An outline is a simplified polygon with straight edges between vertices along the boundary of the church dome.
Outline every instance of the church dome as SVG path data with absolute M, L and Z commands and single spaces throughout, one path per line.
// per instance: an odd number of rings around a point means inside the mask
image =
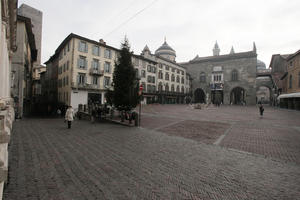
M 259 60 L 257 60 L 257 69 L 266 69 L 266 67 L 265 63 Z
M 155 55 L 163 57 L 173 61 L 175 61 L 176 53 L 176 51 L 171 48 L 167 43 L 166 41 L 161 45 L 163 46 L 161 46 L 155 51 Z

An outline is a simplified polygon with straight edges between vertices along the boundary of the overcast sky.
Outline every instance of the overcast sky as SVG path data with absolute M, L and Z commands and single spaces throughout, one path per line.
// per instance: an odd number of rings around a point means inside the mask
M 168 44 L 177 52 L 177 62 L 185 62 L 193 59 L 196 55 L 203 56 L 211 56 L 214 44 L 217 39 L 222 54 L 228 54 L 233 45 L 235 52 L 252 51 L 254 40 L 257 47 L 258 59 L 262 60 L 268 67 L 272 54 L 280 54 L 293 53 L 300 49 L 300 28 L 299 24 L 300 14 L 300 0 L 294 0 L 187 0 L 183 1 L 167 0 L 18 0 L 19 6 L 24 3 L 43 12 L 42 58 L 42 62 L 47 61 L 64 38 L 71 33 L 77 34 L 97 41 L 102 37 L 110 46 L 119 47 L 126 34 L 135 54 L 139 54 L 147 43 L 152 53 L 164 42 L 165 36 Z

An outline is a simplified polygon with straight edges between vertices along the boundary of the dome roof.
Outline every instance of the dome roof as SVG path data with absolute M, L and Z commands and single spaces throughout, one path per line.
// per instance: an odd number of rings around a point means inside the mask
M 266 69 L 266 67 L 265 63 L 259 60 L 257 60 L 257 69 Z
M 168 45 L 166 41 L 165 41 L 162 46 L 159 47 L 155 52 L 156 55 L 166 55 L 175 56 L 176 58 L 176 54 L 175 50 L 174 50 Z

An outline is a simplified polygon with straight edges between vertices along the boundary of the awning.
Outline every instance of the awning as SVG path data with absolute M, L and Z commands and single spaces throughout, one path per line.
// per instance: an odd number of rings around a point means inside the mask
M 300 98 L 300 92 L 295 93 L 283 94 L 282 94 L 277 97 L 278 101 L 279 100 L 283 98 L 296 98 L 296 97 Z

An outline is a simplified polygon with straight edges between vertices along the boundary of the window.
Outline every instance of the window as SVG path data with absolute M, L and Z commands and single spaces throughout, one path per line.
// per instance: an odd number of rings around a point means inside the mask
M 99 69 L 99 60 L 97 59 L 93 59 L 92 64 L 92 69 L 97 70 Z
M 144 82 L 142 82 L 143 90 L 145 93 L 146 89 L 146 83 Z
M 171 76 L 171 81 L 174 82 L 175 82 L 175 75 L 173 73 Z
M 289 63 L 290 67 L 293 67 L 293 61 L 290 61 Z
M 92 50 L 93 55 L 98 56 L 100 56 L 100 47 L 95 45 L 93 47 L 93 52 Z
M 63 49 L 64 55 L 66 55 L 66 48 Z
M 178 75 L 180 72 L 180 70 L 178 68 L 177 71 Z
M 163 66 L 160 62 L 159 67 L 161 70 L 163 67 Z
M 146 71 L 145 70 L 141 70 L 141 77 L 144 78 L 146 77 Z
M 98 77 L 94 76 L 93 75 L 92 84 L 94 85 L 98 85 Z
M 166 65 L 165 68 L 167 70 L 169 70 L 169 66 Z
M 66 70 L 69 70 L 69 61 L 67 61 L 66 68 Z
M 181 74 L 184 75 L 184 71 L 181 71 Z
M 174 92 L 175 90 L 173 83 L 171 86 L 171 92 Z
M 178 85 L 176 88 L 176 92 L 180 92 L 180 87 Z
M 78 51 L 87 53 L 88 51 L 88 47 L 87 43 L 83 41 L 79 41 Z
M 64 88 L 65 84 L 65 77 L 61 80 L 63 80 L 62 85 Z
M 69 53 L 70 49 L 70 41 L 67 45 L 67 50 Z
M 184 92 L 184 87 L 182 85 L 181 89 L 181 92 L 184 93 L 185 91 Z
M 105 75 L 104 80 L 104 87 L 110 87 L 110 77 L 106 77 Z
M 110 73 L 111 71 L 111 69 L 110 62 L 105 62 L 104 65 L 104 70 L 106 73 Z
M 79 73 L 77 77 L 77 83 L 80 84 L 84 84 L 86 79 L 85 78 L 85 74 L 83 73 Z
M 159 79 L 163 79 L 163 75 L 162 70 L 159 70 L 158 77 Z
M 169 87 L 168 82 L 165 86 L 165 91 L 168 92 L 169 91 Z
M 205 83 L 206 81 L 206 76 L 204 72 L 201 72 L 200 75 L 200 81 L 201 83 Z
M 289 77 L 289 87 L 291 90 L 292 86 L 292 80 L 293 82 L 292 78 L 293 78 L 291 74 Z
M 163 87 L 162 84 L 162 82 L 160 82 L 158 86 L 158 90 L 161 92 Z
M 172 68 L 172 72 L 175 72 L 175 68 Z
M 87 62 L 86 57 L 82 56 L 79 56 L 77 64 L 78 64 L 78 68 L 82 69 L 86 69 L 87 67 Z
M 63 67 L 63 72 L 67 71 L 66 70 L 66 64 L 64 64 Z
M 169 74 L 167 72 L 165 75 L 165 80 L 169 80 Z
M 184 84 L 184 77 L 181 78 L 181 83 Z
M 152 66 L 151 72 L 152 71 L 154 73 L 156 73 L 156 67 Z
M 65 83 L 67 87 L 69 83 L 68 79 L 68 76 L 66 76 L 66 78 Z
M 135 69 L 135 77 L 138 78 L 139 78 L 139 70 L 137 69 Z
M 232 81 L 237 81 L 238 79 L 238 74 L 237 70 L 234 69 L 232 72 Z
M 152 83 L 152 77 L 151 76 L 147 76 L 147 82 Z
M 104 57 L 110 59 L 111 59 L 112 55 L 111 50 L 107 49 L 105 49 L 105 52 Z
M 180 78 L 177 74 L 176 81 L 178 83 L 180 83 Z
M 147 67 L 147 72 L 151 72 L 151 66 L 149 64 Z
M 222 75 L 218 74 L 217 74 L 213 76 L 213 80 L 216 82 L 222 81 Z
M 63 51 L 61 51 L 59 55 L 59 60 L 61 60 L 63 56 Z

